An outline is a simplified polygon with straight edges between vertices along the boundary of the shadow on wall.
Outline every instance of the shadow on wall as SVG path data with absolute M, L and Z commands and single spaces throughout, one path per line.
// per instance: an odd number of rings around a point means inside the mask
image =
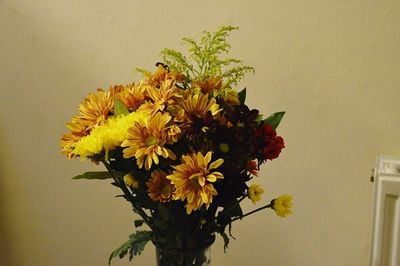
M 4 223 L 4 219 L 5 213 L 3 208 L 2 205 L 4 201 L 1 198 L 0 203 L 0 233 L 1 231 L 0 238 L 0 265 L 4 265 L 11 266 L 15 265 L 15 264 L 12 257 L 11 248 L 9 244 L 10 243 L 9 238 L 9 233 Z M 2 194 L 2 192 L 1 188 L 3 184 L 1 184 L 0 187 L 0 194 Z
M 16 265 L 14 260 L 11 254 L 16 254 L 12 250 L 10 243 L 11 243 L 10 238 L 10 232 L 6 224 L 6 215 L 5 208 L 6 200 L 5 185 L 6 187 L 5 180 L 6 173 L 5 168 L 3 154 L 0 159 L 0 265 L 12 266 Z M 1 133 L 0 131 L 0 139 L 4 139 Z M 2 146 L 3 148 L 5 144 L 3 142 Z M 4 150 L 6 149 L 1 149 Z

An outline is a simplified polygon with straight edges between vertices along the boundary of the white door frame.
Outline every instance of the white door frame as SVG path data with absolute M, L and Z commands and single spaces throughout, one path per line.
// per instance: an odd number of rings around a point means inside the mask
M 374 211 L 372 233 L 372 239 L 370 263 L 371 266 L 400 266 L 400 158 L 391 156 L 378 156 L 376 166 L 374 170 L 374 180 L 375 184 L 374 195 Z

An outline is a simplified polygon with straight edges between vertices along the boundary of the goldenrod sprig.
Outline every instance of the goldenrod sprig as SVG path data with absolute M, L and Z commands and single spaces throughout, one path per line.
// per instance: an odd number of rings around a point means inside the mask
M 189 53 L 190 62 L 187 57 L 180 52 L 172 49 L 165 49 L 161 51 L 161 56 L 165 64 L 169 66 L 170 69 L 186 74 L 189 80 L 204 80 L 211 77 L 220 77 L 224 80 L 225 87 L 230 87 L 237 84 L 245 75 L 247 73 L 254 73 L 254 68 L 243 64 L 241 60 L 235 58 L 223 57 L 223 54 L 227 54 L 231 48 L 230 44 L 226 40 L 230 32 L 238 29 L 238 27 L 228 26 L 222 26 L 220 29 L 212 33 L 205 30 L 199 41 L 187 37 L 183 38 L 183 42 L 187 44 Z

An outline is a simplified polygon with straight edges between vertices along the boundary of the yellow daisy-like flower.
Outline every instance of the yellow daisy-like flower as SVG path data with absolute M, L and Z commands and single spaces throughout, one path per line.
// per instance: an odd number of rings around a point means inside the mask
M 219 179 L 223 179 L 223 174 L 212 170 L 219 167 L 224 161 L 223 159 L 219 159 L 211 163 L 212 152 L 208 152 L 204 157 L 202 153 L 198 152 L 190 155 L 186 155 L 182 156 L 182 163 L 176 166 L 172 166 L 174 169 L 173 173 L 167 176 L 167 177 L 175 187 L 175 195 L 174 199 L 177 200 L 187 201 L 186 206 L 186 211 L 189 215 L 192 211 L 197 210 L 205 203 L 207 209 L 212 202 L 213 196 L 217 195 L 217 190 L 211 185 Z
M 176 158 L 175 154 L 169 149 L 164 146 L 167 142 L 168 138 L 168 127 L 166 126 L 171 119 L 171 116 L 167 113 L 163 114 L 159 112 L 157 114 L 150 116 L 143 122 L 135 122 L 128 131 L 128 136 L 121 146 L 126 147 L 123 152 L 125 158 L 135 157 L 137 161 L 137 165 L 141 168 L 145 165 L 146 171 L 150 169 L 153 162 L 158 165 L 159 161 L 158 156 L 175 160 Z
M 180 101 L 180 104 L 182 108 L 185 112 L 185 117 L 191 122 L 193 117 L 204 118 L 208 112 L 211 112 L 212 116 L 214 116 L 218 114 L 222 109 L 220 109 L 218 104 L 216 103 L 216 99 L 212 97 L 211 100 L 208 95 L 209 94 L 203 94 L 199 93 L 201 94 L 190 95 L 184 100 Z
M 182 97 L 180 93 L 179 94 L 179 89 L 175 87 L 175 81 L 168 79 L 169 80 L 162 81 L 159 88 L 152 86 L 147 86 L 147 97 L 150 101 L 142 105 L 140 109 L 148 110 L 154 113 L 158 111 L 164 111 L 166 107 L 173 104 L 177 99 Z
M 293 199 L 291 195 L 284 194 L 277 198 L 272 201 L 272 207 L 275 211 L 277 215 L 281 217 L 285 217 L 292 213 L 291 208 L 292 210 L 293 204 Z
M 139 181 L 131 174 L 133 173 L 129 173 L 125 175 L 124 175 L 123 179 L 125 184 L 126 184 L 126 186 L 133 188 L 139 188 Z
M 106 122 L 101 125 L 97 126 L 91 131 L 89 135 L 82 138 L 75 144 L 72 152 L 77 155 L 83 158 L 90 157 L 105 151 L 107 156 L 109 151 L 114 149 L 122 144 L 122 142 L 128 138 L 128 130 L 132 124 L 138 121 L 142 121 L 147 119 L 149 113 L 141 112 L 133 112 L 126 116 L 110 117 Z
M 163 202 L 163 203 L 171 201 L 173 199 L 174 189 L 173 185 L 172 185 L 170 180 L 166 178 L 167 174 L 163 171 L 160 171 L 156 170 L 151 174 L 151 178 L 150 179 L 146 184 L 148 188 L 149 197 L 153 200 L 156 201 Z
M 144 102 L 146 94 L 145 86 L 140 85 L 136 85 L 132 83 L 132 84 L 127 85 L 118 95 L 118 97 L 126 107 L 128 110 L 133 111 L 139 108 Z
M 99 89 L 97 94 L 89 94 L 79 106 L 79 115 L 73 117 L 72 123 L 77 123 L 81 125 L 88 131 L 89 131 L 97 125 L 101 124 L 108 118 L 110 114 L 113 110 L 114 104 L 114 99 L 112 93 L 106 93 L 100 89 Z
M 264 192 L 264 190 L 260 185 L 256 184 L 252 184 L 248 189 L 248 196 L 255 205 L 256 203 L 256 202 L 261 200 L 261 197 Z

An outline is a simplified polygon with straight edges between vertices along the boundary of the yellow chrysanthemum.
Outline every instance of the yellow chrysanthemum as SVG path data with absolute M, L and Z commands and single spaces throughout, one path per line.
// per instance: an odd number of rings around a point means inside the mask
M 60 146 L 61 144 L 62 149 L 62 153 L 66 155 L 68 158 L 72 158 L 76 157 L 76 154 L 72 153 L 75 145 L 80 139 L 88 134 L 85 130 L 85 127 L 84 127 L 78 123 L 73 123 L 71 122 L 66 124 L 67 128 L 72 132 L 63 135 L 61 139 Z
M 127 139 L 122 143 L 122 147 L 128 147 L 124 149 L 124 157 L 126 158 L 135 157 L 137 161 L 137 165 L 141 168 L 145 165 L 145 169 L 149 171 L 153 162 L 158 165 L 159 161 L 158 155 L 165 158 L 176 159 L 175 154 L 169 149 L 164 146 L 167 142 L 168 138 L 168 132 L 169 128 L 166 126 L 171 119 L 171 116 L 167 113 L 163 114 L 159 112 L 157 114 L 150 116 L 143 122 L 135 122 L 129 130 Z
M 132 84 L 127 85 L 118 95 L 118 97 L 126 107 L 128 110 L 133 111 L 139 108 L 141 104 L 143 104 L 145 99 L 146 93 L 145 86 L 140 85 L 136 85 L 132 83 Z
M 167 174 L 163 171 L 160 171 L 156 170 L 151 174 L 151 178 L 150 179 L 146 184 L 148 188 L 149 197 L 153 200 L 163 202 L 163 203 L 171 201 L 173 197 L 174 188 L 171 183 L 171 181 L 166 178 Z
M 125 175 L 124 175 L 123 179 L 125 184 L 127 184 L 125 185 L 131 188 L 139 188 L 139 181 L 131 174 L 133 173 L 129 173 Z
M 123 141 L 127 139 L 128 135 L 128 129 L 133 123 L 147 119 L 148 114 L 144 112 L 133 112 L 126 116 L 111 117 L 104 123 L 96 127 L 91 131 L 89 135 L 84 137 L 78 142 L 74 145 L 73 153 L 82 157 L 82 158 L 89 157 L 98 154 L 105 150 L 107 156 L 108 151 L 112 150 L 120 146 Z
M 292 213 L 291 208 L 292 210 L 293 204 L 292 199 L 293 201 L 293 199 L 291 195 L 284 194 L 277 198 L 272 201 L 273 202 L 272 207 L 275 211 L 277 215 L 281 217 L 285 217 Z
M 140 109 L 148 110 L 154 113 L 158 111 L 164 111 L 167 106 L 171 105 L 178 99 L 182 97 L 180 93 L 179 94 L 179 89 L 175 87 L 175 81 L 168 79 L 169 80 L 162 81 L 159 88 L 154 86 L 146 86 L 147 99 L 151 100 L 142 105 Z
M 248 189 L 248 196 L 255 205 L 256 203 L 256 202 L 261 200 L 261 197 L 264 192 L 264 190 L 260 185 L 256 184 L 252 184 Z
M 205 117 L 208 112 L 211 112 L 211 115 L 214 116 L 218 114 L 222 109 L 220 109 L 218 104 L 216 103 L 216 99 L 214 98 L 209 98 L 208 94 L 203 94 L 199 93 L 201 94 L 190 95 L 184 100 L 180 101 L 180 104 L 182 108 L 185 112 L 185 117 L 190 121 L 192 121 L 194 117 L 203 118 Z
M 176 166 L 172 166 L 174 169 L 173 173 L 167 176 L 167 177 L 175 187 L 175 200 L 179 200 L 186 201 L 186 210 L 189 215 L 192 211 L 197 210 L 205 203 L 207 209 L 212 202 L 214 196 L 218 194 L 212 184 L 223 177 L 222 173 L 212 170 L 219 167 L 224 161 L 223 159 L 219 159 L 209 164 L 213 153 L 209 152 L 204 157 L 202 153 L 198 152 L 190 155 L 186 155 L 182 156 L 182 163 Z

